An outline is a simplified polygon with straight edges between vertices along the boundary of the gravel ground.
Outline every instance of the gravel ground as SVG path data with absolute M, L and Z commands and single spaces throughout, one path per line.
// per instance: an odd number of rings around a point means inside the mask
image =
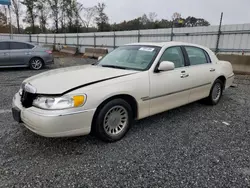
M 59 138 L 55 139 L 39 137 L 14 121 L 10 112 L 12 97 L 19 87 L 22 80 L 38 72 L 22 69 L 6 69 L 0 71 L 0 91 L 1 95 L 0 102 L 0 187 L 90 187 L 179 187 L 250 187 L 250 98 L 250 76 L 237 76 L 236 82 L 237 86 L 226 91 L 220 103 L 213 107 L 204 105 L 198 102 L 138 121 L 121 141 L 114 143 L 104 143 L 92 136 L 87 136 L 72 138 Z M 72 60 L 58 59 L 53 68 L 79 64 L 85 64 L 88 60 L 77 59 Z

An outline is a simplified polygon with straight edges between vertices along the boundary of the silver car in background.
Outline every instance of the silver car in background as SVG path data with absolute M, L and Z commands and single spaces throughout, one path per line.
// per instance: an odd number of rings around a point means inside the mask
M 4 40 L 0 41 L 0 68 L 19 67 L 28 67 L 34 70 L 38 70 L 43 68 L 45 66 L 54 63 L 54 59 L 51 51 L 47 49 L 37 45 L 30 43 L 11 40 Z

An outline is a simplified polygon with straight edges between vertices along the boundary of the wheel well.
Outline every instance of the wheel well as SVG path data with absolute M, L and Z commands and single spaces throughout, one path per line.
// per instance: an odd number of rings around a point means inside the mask
M 138 114 L 138 108 L 137 103 L 135 99 L 135 98 L 130 95 L 124 94 L 120 94 L 122 95 L 116 95 L 109 98 L 104 101 L 98 106 L 96 111 L 93 117 L 92 126 L 94 122 L 97 117 L 97 116 L 99 112 L 105 104 L 106 104 L 110 101 L 114 100 L 115 99 L 122 99 L 126 101 L 131 107 L 133 112 L 133 116 L 135 120 L 136 119 Z
M 216 79 L 218 79 L 222 81 L 223 83 L 223 90 L 225 88 L 226 80 L 225 76 L 221 76 Z

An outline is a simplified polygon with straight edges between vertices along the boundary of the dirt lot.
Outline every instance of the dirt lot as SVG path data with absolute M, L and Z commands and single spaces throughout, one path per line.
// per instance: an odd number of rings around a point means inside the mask
M 234 82 L 238 84 L 236 88 L 231 88 L 225 92 L 223 98 L 217 106 L 207 106 L 198 102 L 157 115 L 137 122 L 128 133 L 126 137 L 118 142 L 109 144 L 104 143 L 92 136 L 87 136 L 72 138 L 62 138 L 52 139 L 41 137 L 36 135 L 14 121 L 10 112 L 12 98 L 24 79 L 39 72 L 23 69 L 0 69 L 0 180 L 0 187 L 92 187 L 195 187 L 250 187 L 250 181 L 250 76 L 238 76 Z M 56 68 L 94 62 L 94 60 L 75 58 L 56 59 L 56 64 L 51 67 Z

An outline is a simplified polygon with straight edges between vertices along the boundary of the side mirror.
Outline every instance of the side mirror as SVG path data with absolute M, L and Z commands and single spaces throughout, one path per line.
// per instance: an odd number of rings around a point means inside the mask
M 100 56 L 98 57 L 98 61 L 99 61 L 104 57 Z
M 175 66 L 173 62 L 167 61 L 162 61 L 159 66 L 158 69 L 158 71 L 168 71 L 176 69 L 175 68 Z

